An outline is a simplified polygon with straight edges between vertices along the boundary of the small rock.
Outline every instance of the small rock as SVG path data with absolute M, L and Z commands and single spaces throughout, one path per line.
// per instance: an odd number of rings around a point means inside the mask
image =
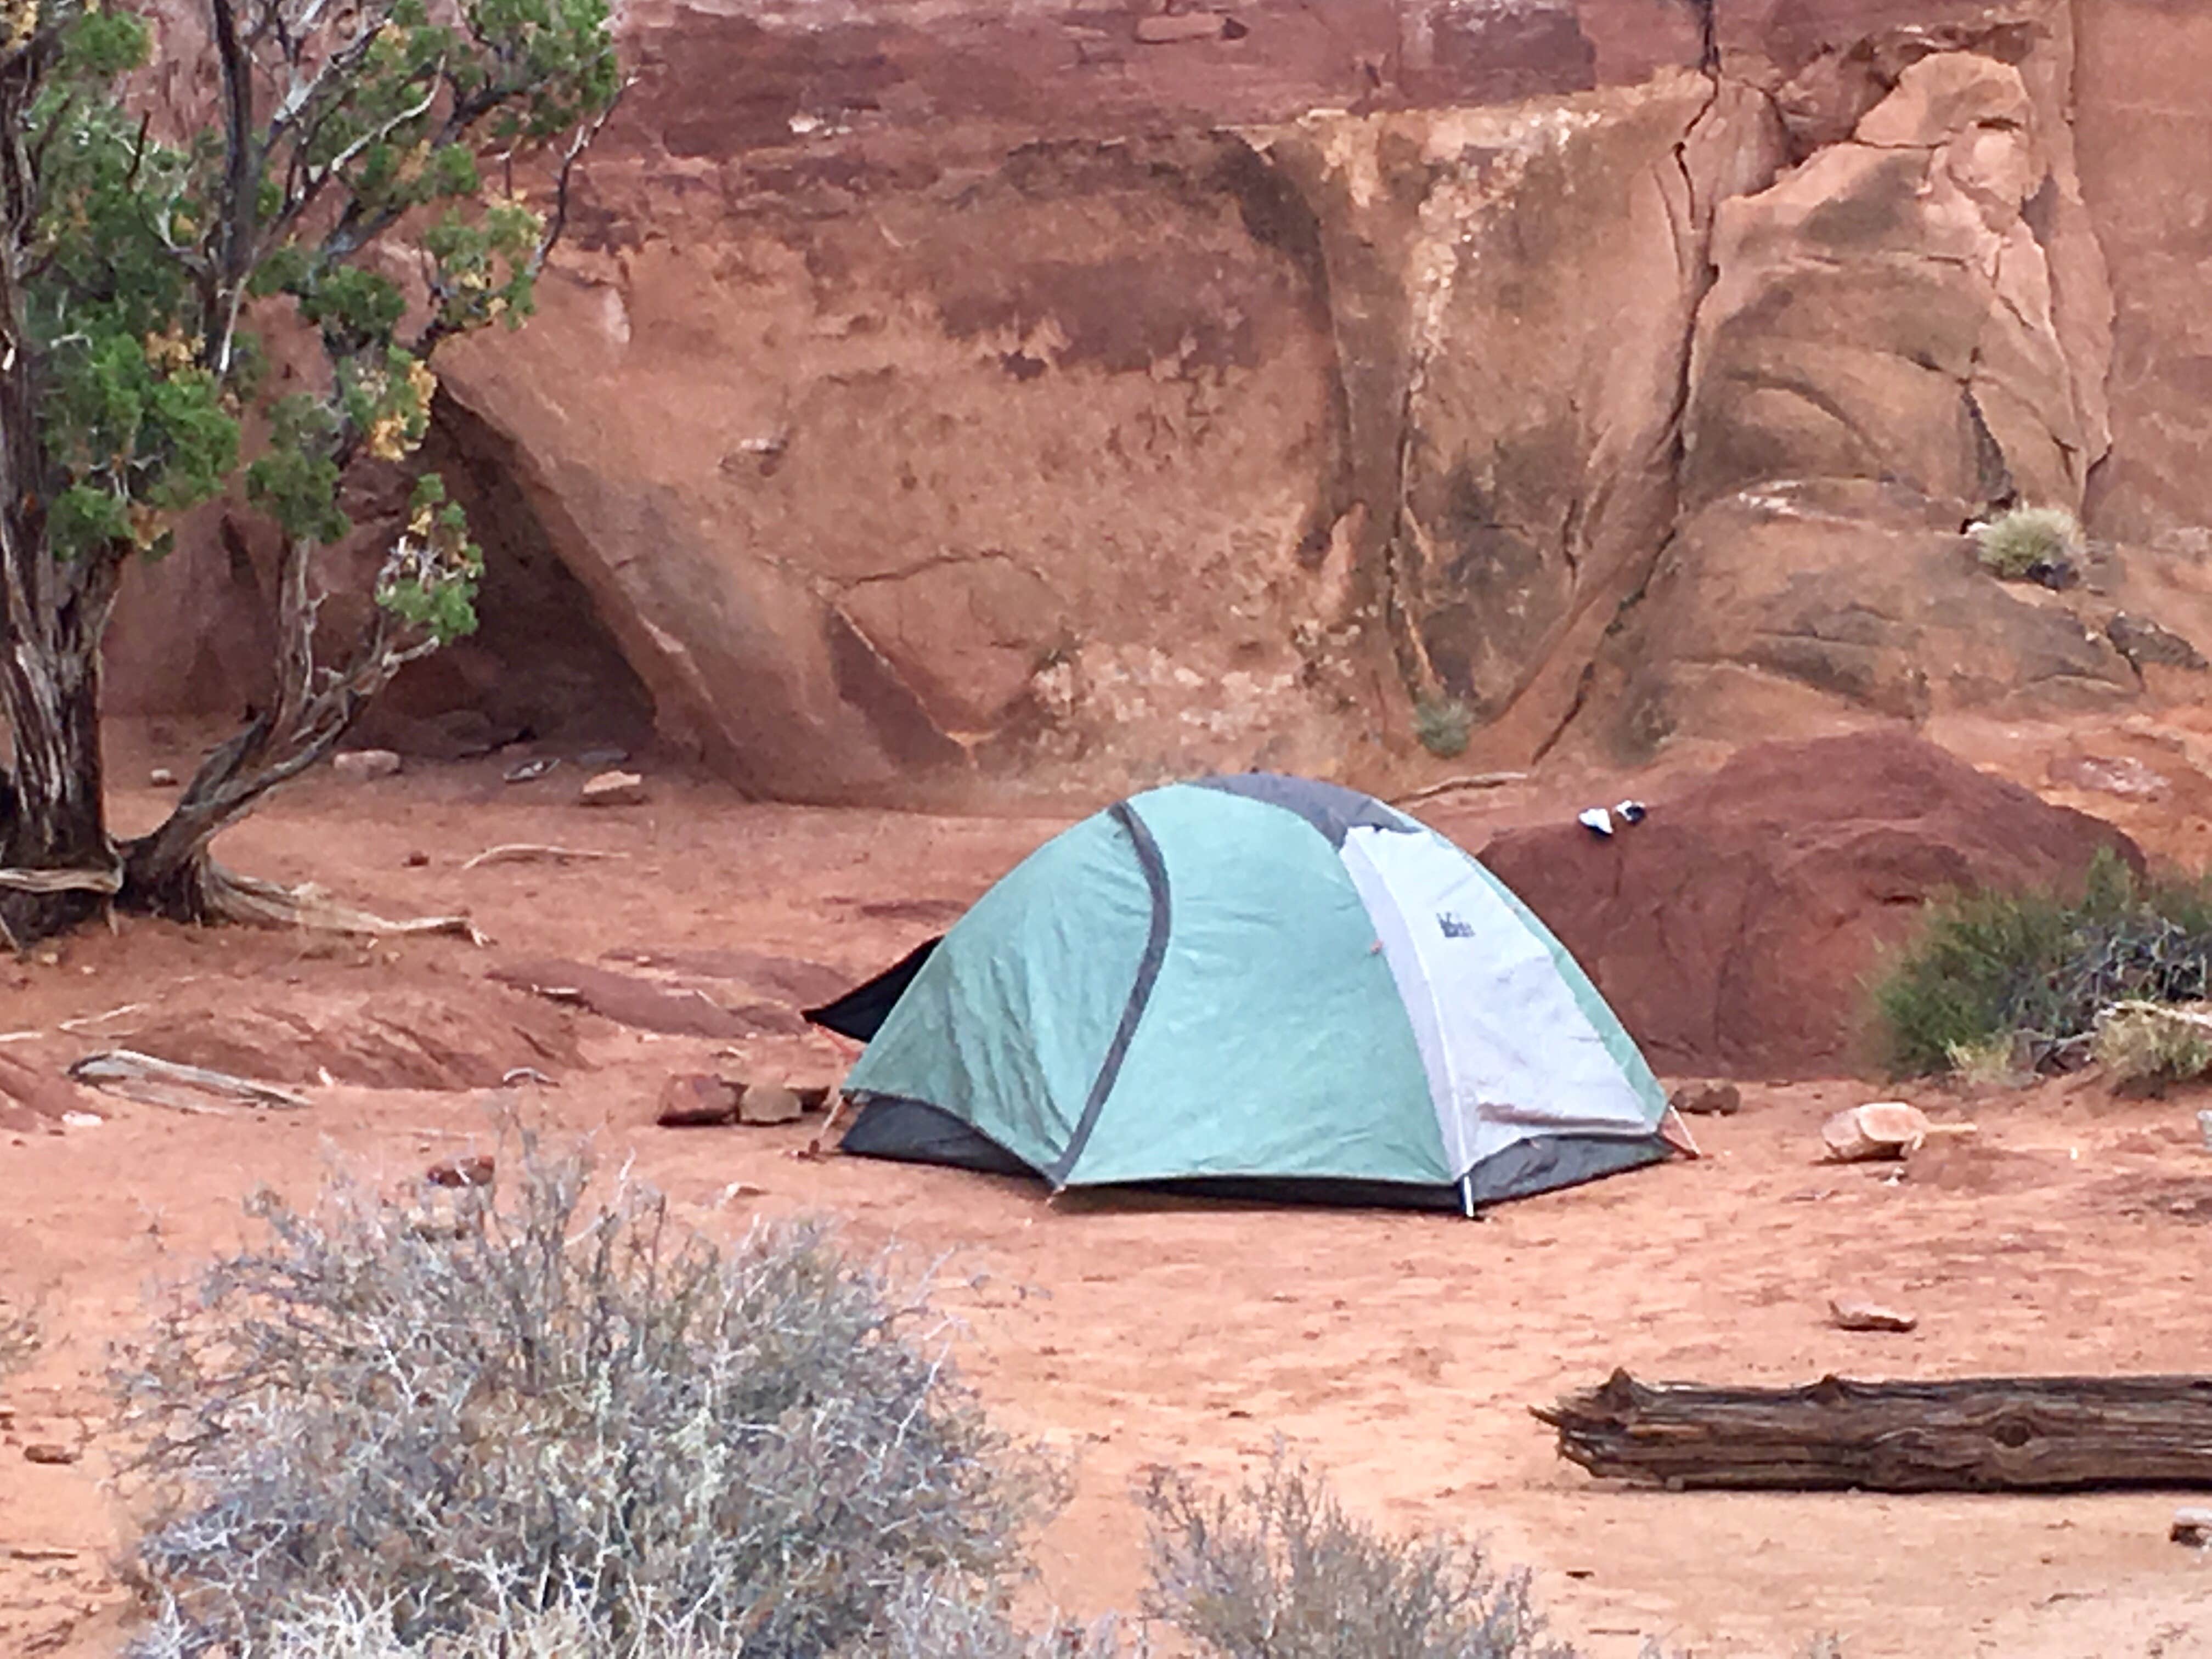
M 611 770 L 596 775 L 586 781 L 581 789 L 580 797 L 583 804 L 590 805 L 632 805 L 642 804 L 646 799 L 644 779 L 638 774 Z
M 354 781 L 371 780 L 396 775 L 401 769 L 401 757 L 394 751 L 380 749 L 366 749 L 339 753 L 332 761 L 333 770 L 340 776 Z
M 490 1155 L 473 1155 L 435 1164 L 426 1171 L 425 1178 L 431 1185 L 451 1188 L 466 1188 L 487 1187 L 493 1183 L 495 1170 L 495 1159 Z
M 51 1465 L 69 1465 L 79 1462 L 80 1453 L 75 1449 L 57 1443 L 30 1443 L 23 1448 L 23 1459 L 34 1464 Z
M 2079 754 L 2054 757 L 2046 769 L 2047 780 L 2055 785 L 2112 794 L 2125 799 L 2155 800 L 2163 797 L 2171 787 L 2169 779 L 2139 760 L 2130 757 L 2115 757 Z
M 629 758 L 628 750 L 617 747 L 602 747 L 585 750 L 575 756 L 575 763 L 587 771 L 598 771 L 618 766 Z
M 804 1115 L 799 1094 L 781 1085 L 751 1084 L 744 1087 L 738 1103 L 738 1121 L 747 1125 L 775 1125 L 795 1121 Z
M 1850 1331 L 1879 1332 L 1909 1332 L 1917 1328 L 1917 1322 L 1916 1315 L 1856 1298 L 1832 1297 L 1828 1304 L 1832 1322 L 1839 1328 Z
M 738 1117 L 740 1091 L 738 1086 L 708 1074 L 680 1074 L 669 1078 L 664 1085 L 656 1121 L 661 1127 L 714 1127 L 732 1123 Z
M 406 867 L 419 868 L 427 866 L 431 860 L 428 853 L 420 849 L 409 852 L 404 861 Z
M 179 781 L 178 775 L 171 769 L 165 767 L 156 767 L 149 774 L 149 783 L 155 787 L 174 787 Z
M 1820 1131 L 1830 1158 L 1835 1161 L 1850 1162 L 1903 1158 L 1923 1145 L 1932 1127 L 1923 1112 L 1903 1102 L 1876 1102 L 1849 1109 L 1830 1116 Z
M 716 1200 L 717 1206 L 723 1206 L 739 1200 L 766 1196 L 766 1189 L 757 1184 L 742 1181 L 730 1182 L 722 1189 Z
M 1704 1082 L 1681 1085 L 1670 1096 L 1669 1103 L 1675 1111 L 1690 1115 L 1734 1115 L 1741 1109 L 1741 1091 L 1735 1084 L 1724 1082 Z
M 508 769 L 503 775 L 503 781 L 509 784 L 526 782 L 545 775 L 557 767 L 559 761 L 555 757 L 540 757 L 525 761 Z
M 2175 1512 L 2169 1535 L 2172 1541 L 2200 1548 L 2212 1547 L 2212 1509 L 2198 1508 L 2181 1508 Z
M 1139 43 L 1156 45 L 1237 37 L 1244 32 L 1241 26 L 1233 26 L 1232 20 L 1216 13 L 1199 12 L 1177 15 L 1155 15 L 1139 18 L 1134 26 L 1134 37 Z M 1231 34 L 1231 27 L 1236 27 L 1236 34 Z

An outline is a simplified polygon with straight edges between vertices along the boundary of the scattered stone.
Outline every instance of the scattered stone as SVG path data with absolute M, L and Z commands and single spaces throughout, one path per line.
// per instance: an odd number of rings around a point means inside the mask
M 1839 1163 L 1903 1158 L 1923 1145 L 1930 1132 L 1930 1122 L 1918 1109 L 1902 1102 L 1875 1102 L 1849 1109 L 1830 1116 L 1820 1131 L 1830 1158 Z
M 2188 640 L 2155 623 L 2123 612 L 2116 614 L 2106 626 L 2106 635 L 2117 650 L 2138 669 L 2148 664 L 2201 671 L 2208 666 L 2206 659 Z
M 430 861 L 429 854 L 424 851 L 418 849 L 409 852 L 404 861 L 405 866 L 410 868 L 420 868 L 427 866 Z
M 1246 26 L 1224 15 L 1207 11 L 1175 15 L 1154 15 L 1139 18 L 1134 26 L 1134 37 L 1139 43 L 1152 45 L 1174 44 L 1191 41 L 1243 38 L 1249 31 Z
M 732 1123 L 739 1117 L 740 1087 L 709 1074 L 678 1074 L 668 1079 L 662 1091 L 656 1122 L 661 1127 L 716 1127 Z
M 611 746 L 586 750 L 575 757 L 575 764 L 588 771 L 597 771 L 618 766 L 629 758 L 628 750 Z
M 401 757 L 391 750 L 365 749 L 339 753 L 332 761 L 333 770 L 337 775 L 356 781 L 391 776 L 401 771 Z
M 1849 1331 L 1908 1333 L 1917 1328 L 1917 1321 L 1916 1315 L 1868 1301 L 1849 1297 L 1831 1297 L 1828 1306 L 1832 1322 L 1839 1328 Z
M 30 1463 L 46 1465 L 69 1465 L 79 1462 L 80 1453 L 75 1449 L 55 1443 L 40 1442 L 27 1444 L 23 1449 L 24 1459 Z
M 766 1196 L 766 1189 L 757 1184 L 742 1181 L 729 1182 L 717 1196 L 716 1203 L 719 1207 L 739 1200 Z
M 1741 1109 L 1741 1095 L 1736 1085 L 1725 1082 L 1703 1082 L 1681 1085 L 1670 1095 L 1669 1104 L 1676 1112 L 1689 1115 L 1735 1115 Z
M 503 775 L 504 781 L 509 784 L 526 782 L 546 775 L 560 763 L 556 757 L 540 757 L 526 761 L 507 770 Z
M 478 1154 L 451 1160 L 434 1165 L 426 1171 L 426 1180 L 432 1185 L 450 1188 L 468 1188 L 487 1187 L 492 1184 L 495 1171 L 495 1160 L 489 1155 Z
M 581 789 L 580 799 L 586 805 L 632 805 L 642 804 L 647 798 L 643 777 L 638 774 L 611 770 L 598 774 L 586 781 Z
M 2181 1508 L 2175 1512 L 2169 1535 L 2172 1541 L 2198 1548 L 2212 1547 L 2212 1509 L 2198 1508 Z
M 156 767 L 149 773 L 149 783 L 155 787 L 173 787 L 179 783 L 178 775 L 171 769 L 165 767 Z
M 739 1122 L 750 1125 L 775 1125 L 796 1121 L 805 1114 L 799 1095 L 789 1088 L 774 1085 L 750 1084 L 744 1085 L 738 1099 L 737 1115 Z
M 2170 780 L 2138 759 L 2076 754 L 2054 757 L 2045 770 L 2048 781 L 2057 786 L 2112 794 L 2124 799 L 2154 800 L 2162 798 L 2171 787 Z

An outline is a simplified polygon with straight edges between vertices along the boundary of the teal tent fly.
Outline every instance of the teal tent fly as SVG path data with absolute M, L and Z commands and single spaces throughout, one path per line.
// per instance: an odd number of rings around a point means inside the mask
M 1472 1213 L 1487 1205 L 1649 1164 L 1668 1156 L 1664 1095 L 1634 1044 L 1575 961 L 1514 895 L 1460 848 L 1402 813 L 1360 793 L 1309 780 L 1255 772 L 1170 786 L 1134 796 L 1054 837 L 998 883 L 943 937 L 809 1018 L 866 1042 L 843 1088 L 860 1111 L 842 1143 L 846 1152 L 1040 1176 L 1056 1188 L 1171 1182 L 1197 1192 L 1455 1208 Z

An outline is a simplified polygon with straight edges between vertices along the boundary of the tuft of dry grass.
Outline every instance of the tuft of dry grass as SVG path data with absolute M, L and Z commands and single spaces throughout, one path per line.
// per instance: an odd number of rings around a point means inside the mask
M 215 1264 L 168 1305 L 118 1371 L 130 1425 L 143 1440 L 132 1492 L 145 1522 L 135 1570 L 151 1620 L 131 1649 L 137 1659 L 696 1659 L 882 1651 L 916 1579 L 957 1587 L 978 1601 L 1024 1568 L 1024 1534 L 1057 1498 L 1052 1469 L 995 1431 L 948 1366 L 945 1328 L 884 1266 L 853 1261 L 816 1225 L 763 1225 L 724 1248 L 675 1223 L 664 1198 L 620 1172 L 600 1194 L 587 1156 L 550 1152 L 525 1133 L 519 1157 L 502 1151 L 494 1186 L 384 1197 L 341 1176 L 308 1213 L 264 1194 L 250 1204 L 266 1240 Z
M 2057 570 L 2081 556 L 2085 545 L 2081 526 L 2072 513 L 2058 507 L 2019 507 L 1976 527 L 1972 533 L 1979 562 L 1993 574 L 2005 580 L 2027 580 L 2042 570 Z
M 1474 723 L 1474 711 L 1466 702 L 1455 697 L 1441 696 L 1420 701 L 1413 710 L 1413 727 L 1418 739 L 1432 755 L 1449 759 L 1462 754 L 1468 749 Z

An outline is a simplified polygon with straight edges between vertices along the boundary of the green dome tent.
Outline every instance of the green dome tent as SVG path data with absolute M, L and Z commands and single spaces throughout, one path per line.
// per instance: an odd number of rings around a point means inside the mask
M 942 938 L 809 1018 L 866 1043 L 843 1087 L 860 1112 L 841 1144 L 850 1153 L 1041 1176 L 1055 1188 L 1165 1182 L 1202 1191 L 1465 1209 L 1580 1182 L 1664 1158 L 1664 1096 L 1632 1041 L 1573 959 L 1511 893 L 1454 843 L 1377 800 L 1334 785 L 1258 772 L 1170 786 L 1136 795 L 1057 836 L 1000 881 Z

